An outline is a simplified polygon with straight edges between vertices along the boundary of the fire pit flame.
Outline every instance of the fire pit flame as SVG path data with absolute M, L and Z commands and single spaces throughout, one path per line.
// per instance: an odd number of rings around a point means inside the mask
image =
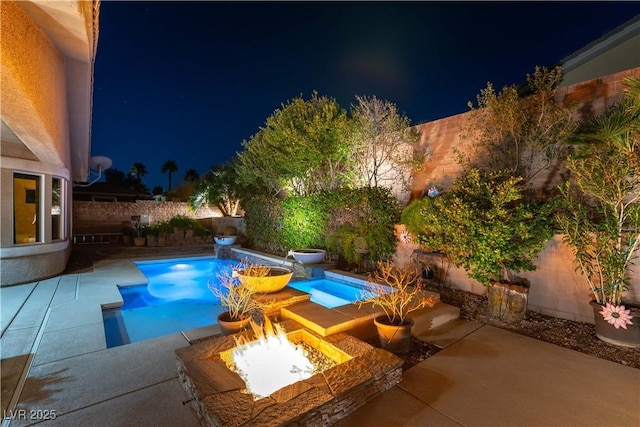
M 289 341 L 283 327 L 277 324 L 273 326 L 266 318 L 264 328 L 252 322 L 252 327 L 257 339 L 247 343 L 237 343 L 236 347 L 231 351 L 231 360 L 224 360 L 228 367 L 240 375 L 246 383 L 247 388 L 254 396 L 256 400 L 266 397 L 283 387 L 311 377 L 316 372 L 316 368 L 307 356 L 305 349 Z

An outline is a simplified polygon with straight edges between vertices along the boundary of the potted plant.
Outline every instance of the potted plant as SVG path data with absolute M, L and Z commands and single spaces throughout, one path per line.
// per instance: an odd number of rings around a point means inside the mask
M 172 232 L 172 228 L 168 221 L 160 221 L 156 223 L 157 229 L 157 240 L 158 246 L 162 247 L 166 246 L 168 241 L 170 240 L 170 236 Z
M 184 215 L 179 214 L 175 215 L 169 220 L 169 224 L 173 230 L 174 235 L 177 240 L 182 240 L 185 238 L 187 230 L 192 229 L 192 219 Z
M 582 124 L 578 129 L 574 147 L 576 152 L 568 157 L 566 164 L 572 178 L 561 189 L 565 210 L 557 217 L 564 236 L 564 241 L 573 249 L 577 270 L 581 272 L 589 287 L 593 305 L 596 334 L 603 341 L 626 347 L 640 347 L 640 308 L 636 302 L 624 299 L 630 285 L 630 271 L 640 245 L 640 131 L 640 80 L 630 78 L 625 82 L 629 85 L 620 101 L 601 115 Z
M 134 245 L 139 247 L 141 246 L 145 246 L 146 242 L 146 226 L 142 225 L 139 221 L 133 219 L 130 223 L 130 227 L 132 234 Z
M 410 263 L 400 267 L 389 261 L 384 262 L 380 261 L 374 271 L 369 274 L 359 302 L 359 307 L 366 303 L 371 303 L 373 308 L 379 307 L 384 311 L 384 315 L 379 316 L 374 319 L 381 347 L 397 354 L 404 354 L 409 351 L 411 342 L 411 331 L 414 323 L 412 318 L 408 317 L 409 313 L 419 309 L 436 306 L 437 298 L 433 295 L 428 295 L 422 288 L 419 280 L 420 272 Z
M 147 246 L 154 247 L 158 246 L 158 239 L 160 228 L 160 224 L 158 223 L 154 223 L 147 227 L 146 231 L 147 245 Z
M 525 319 L 529 285 L 528 281 L 516 276 L 517 272 L 535 270 L 534 259 L 553 235 L 552 222 L 549 218 L 556 206 L 553 202 L 525 201 L 520 185 L 522 178 L 512 176 L 507 172 L 486 172 L 473 168 L 455 180 L 451 189 L 433 198 L 424 198 L 409 205 L 402 214 L 402 220 L 408 230 L 427 251 L 441 252 L 446 255 L 450 263 L 465 270 L 469 276 L 487 287 L 489 313 L 493 317 L 509 323 Z
M 259 313 L 262 309 L 260 303 L 253 298 L 254 294 L 253 290 L 235 277 L 231 271 L 225 271 L 224 273 L 218 274 L 218 283 L 209 283 L 208 286 L 214 295 L 220 299 L 220 304 L 225 310 L 217 316 L 218 323 L 223 335 L 229 335 L 247 329 L 252 318 L 252 314 Z M 252 265 L 247 268 L 253 268 Z

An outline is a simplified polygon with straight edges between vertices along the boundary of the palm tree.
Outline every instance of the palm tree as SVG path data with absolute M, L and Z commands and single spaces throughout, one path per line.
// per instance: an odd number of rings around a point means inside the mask
M 172 173 L 173 173 L 177 172 L 178 168 L 176 162 L 172 160 L 168 160 L 162 165 L 161 172 L 164 173 L 168 172 L 168 180 L 169 178 L 168 190 L 170 193 L 172 186 L 171 187 L 172 180 Z
M 198 172 L 194 169 L 188 169 L 185 174 L 184 179 L 186 181 L 192 184 L 193 185 L 200 178 Z
M 147 171 L 145 165 L 139 162 L 135 162 L 132 166 L 129 172 L 130 176 L 135 176 L 138 183 L 140 183 L 143 176 L 147 175 Z

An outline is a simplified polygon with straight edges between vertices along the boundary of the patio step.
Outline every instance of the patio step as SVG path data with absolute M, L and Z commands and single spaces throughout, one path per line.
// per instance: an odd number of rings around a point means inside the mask
M 410 313 L 409 315 L 414 321 L 414 325 L 412 329 L 412 334 L 415 336 L 425 334 L 432 330 L 460 317 L 460 308 L 440 302 L 434 307 L 420 310 Z

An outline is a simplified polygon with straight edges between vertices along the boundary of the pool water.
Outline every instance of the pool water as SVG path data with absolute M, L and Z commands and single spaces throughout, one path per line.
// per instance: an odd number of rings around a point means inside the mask
M 218 274 L 237 265 L 238 261 L 213 258 L 183 258 L 179 259 L 134 262 L 149 281 L 148 284 L 123 287 L 119 289 L 123 299 L 123 304 L 120 308 L 102 311 L 108 348 L 154 338 L 191 329 L 212 325 L 217 322 L 217 317 L 223 310 L 218 300 L 209 289 L 209 284 L 219 284 Z M 322 278 L 302 281 L 290 281 L 289 286 L 310 294 L 311 301 L 329 308 L 352 303 L 361 297 L 361 288 L 355 285 Z
M 321 279 L 301 281 L 290 282 L 288 286 L 310 294 L 311 296 L 311 301 L 329 308 L 334 308 L 343 305 L 352 303 L 360 299 L 363 294 L 362 288 L 356 285 L 351 285 L 349 283 L 326 279 Z

